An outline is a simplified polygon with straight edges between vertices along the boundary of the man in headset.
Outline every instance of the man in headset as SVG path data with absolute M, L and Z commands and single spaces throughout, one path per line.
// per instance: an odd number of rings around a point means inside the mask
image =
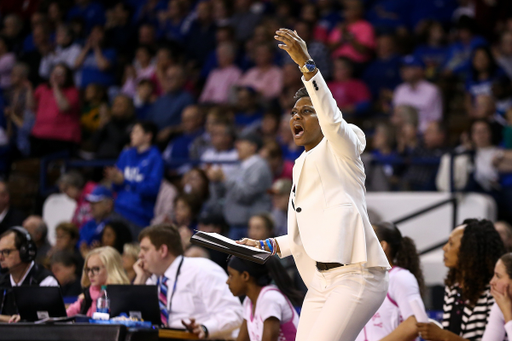
M 37 248 L 28 231 L 21 227 L 13 227 L 0 235 L 0 266 L 5 273 L 0 275 L 0 321 L 6 322 L 10 320 L 15 321 L 19 319 L 16 308 L 13 295 L 9 288 L 17 286 L 59 286 L 58 282 L 50 271 L 39 265 L 34 262 L 37 252 Z

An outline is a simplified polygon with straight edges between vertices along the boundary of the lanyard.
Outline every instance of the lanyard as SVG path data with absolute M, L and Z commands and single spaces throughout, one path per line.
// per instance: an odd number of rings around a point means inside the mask
M 171 291 L 171 296 L 169 302 L 168 315 L 172 314 L 171 313 L 171 310 L 173 297 L 175 293 L 177 285 L 178 279 L 182 265 L 184 260 L 184 256 L 182 256 L 182 258 L 180 262 L 175 276 L 175 280 L 173 286 L 172 293 Z M 170 320 L 168 316 L 168 321 Z

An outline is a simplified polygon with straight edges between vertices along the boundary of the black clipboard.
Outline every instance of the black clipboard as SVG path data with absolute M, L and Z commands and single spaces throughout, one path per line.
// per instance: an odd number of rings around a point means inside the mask
M 199 231 L 190 238 L 192 244 L 215 250 L 235 256 L 247 260 L 260 264 L 264 264 L 271 256 L 270 252 L 253 247 L 238 244 L 234 241 L 217 233 L 210 233 Z

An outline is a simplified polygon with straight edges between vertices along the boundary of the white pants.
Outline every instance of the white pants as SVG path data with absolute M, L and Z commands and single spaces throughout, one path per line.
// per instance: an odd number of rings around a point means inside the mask
M 380 268 L 366 268 L 359 264 L 352 264 L 345 266 L 325 271 L 317 270 L 304 300 L 297 333 L 296 341 L 354 341 L 365 325 L 382 304 L 388 289 L 388 275 L 387 270 Z

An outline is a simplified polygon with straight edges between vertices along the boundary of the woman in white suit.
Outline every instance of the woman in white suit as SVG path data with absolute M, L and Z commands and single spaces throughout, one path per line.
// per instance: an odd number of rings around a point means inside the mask
M 286 51 L 303 72 L 303 82 L 306 87 L 297 92 L 295 105 L 291 113 L 290 124 L 296 145 L 305 146 L 305 151 L 295 162 L 293 173 L 293 183 L 288 212 L 288 234 L 264 241 L 244 239 L 238 243 L 261 247 L 277 253 L 282 257 L 293 256 L 308 290 L 302 309 L 296 341 L 353 341 L 384 300 L 388 287 L 388 274 L 389 264 L 371 225 L 367 214 L 364 187 L 365 178 L 364 167 L 360 157 L 365 147 L 365 136 L 361 129 L 345 121 L 321 74 L 310 57 L 305 43 L 296 33 L 287 29 L 279 29 L 274 38 L 282 43 L 278 46 Z

